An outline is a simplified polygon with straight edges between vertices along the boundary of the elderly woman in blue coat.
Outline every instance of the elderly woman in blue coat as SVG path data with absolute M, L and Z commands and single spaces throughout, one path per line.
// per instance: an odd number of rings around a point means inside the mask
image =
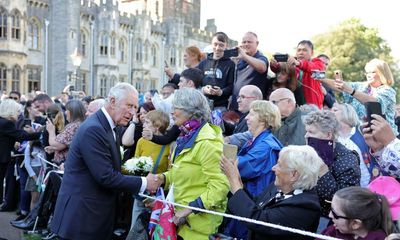
M 253 137 L 245 145 L 239 152 L 237 156 L 238 162 L 238 167 L 241 179 L 247 192 L 253 197 L 257 196 L 268 186 L 275 181 L 275 175 L 271 168 L 277 163 L 277 161 L 282 145 L 278 139 L 272 134 L 272 130 L 279 128 L 281 123 L 281 116 L 279 110 L 272 102 L 263 100 L 255 100 L 250 106 L 250 111 L 246 118 L 248 128 Z M 241 238 L 245 239 L 247 235 L 247 230 L 245 226 L 237 221 L 232 220 L 228 224 L 225 233 L 233 237 Z

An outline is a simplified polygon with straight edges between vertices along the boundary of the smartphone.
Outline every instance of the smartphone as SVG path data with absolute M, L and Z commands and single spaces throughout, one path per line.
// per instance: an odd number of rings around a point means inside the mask
M 233 57 L 237 57 L 239 53 L 238 52 L 238 48 L 231 48 L 233 49 L 228 49 L 224 51 L 224 57 L 228 58 Z
M 311 72 L 311 78 L 318 79 L 316 80 L 324 79 L 326 78 L 326 74 L 325 71 L 313 70 Z
M 238 149 L 239 148 L 235 145 L 224 143 L 223 146 L 223 155 L 227 158 L 233 160 L 235 160 L 237 157 Z
M 343 80 L 342 73 L 342 71 L 340 70 L 335 70 L 334 73 L 334 78 L 336 79 Z
M 31 126 L 32 124 L 32 120 L 28 118 L 25 118 L 23 121 L 23 126 L 27 126 L 25 125 Z
M 165 67 L 169 67 L 169 66 L 166 60 L 164 60 Z
M 365 105 L 367 117 L 368 127 L 370 126 L 372 118 L 371 116 L 372 114 L 376 114 L 382 116 L 384 119 L 385 117 L 382 113 L 381 104 L 378 102 L 367 102 L 363 105 Z
M 274 57 L 273 58 L 278 62 L 287 62 L 288 58 L 288 54 L 276 54 L 272 56 Z

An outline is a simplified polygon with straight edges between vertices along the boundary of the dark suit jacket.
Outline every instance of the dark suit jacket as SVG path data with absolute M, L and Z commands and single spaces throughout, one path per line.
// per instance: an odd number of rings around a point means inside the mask
M 120 151 L 117 147 L 113 136 L 113 132 L 103 112 L 98 110 L 80 126 L 72 142 L 65 164 L 65 170 L 60 191 L 58 197 L 54 216 L 51 226 L 51 230 L 63 238 L 70 239 L 110 239 L 112 233 L 115 214 L 117 191 L 122 190 L 130 192 L 135 194 L 139 192 L 142 182 L 140 177 L 129 176 L 125 176 L 120 173 L 121 157 Z
M 16 127 L 15 123 L 7 119 L 0 117 L 0 163 L 6 163 L 10 161 L 11 159 L 11 152 L 14 148 L 14 145 L 16 141 L 20 141 L 29 140 L 39 139 L 39 138 L 41 134 L 40 132 L 36 133 L 29 134 L 29 133 L 23 130 L 18 130 Z
M 228 200 L 228 207 L 231 212 L 236 215 L 253 219 L 266 222 L 313 232 L 317 230 L 320 214 L 320 205 L 316 191 L 305 191 L 302 193 L 275 203 L 269 204 L 269 200 L 275 196 L 277 192 L 277 188 L 272 183 L 254 202 L 244 190 L 239 190 Z M 267 239 L 282 240 L 313 239 L 313 238 L 267 227 L 259 225 L 250 224 L 246 224 L 249 230 L 249 240 Z

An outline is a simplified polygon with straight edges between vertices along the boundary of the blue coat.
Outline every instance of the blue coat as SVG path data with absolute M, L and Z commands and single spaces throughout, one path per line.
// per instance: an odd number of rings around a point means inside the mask
M 268 186 L 274 181 L 275 175 L 272 171 L 272 167 L 276 164 L 279 152 L 283 146 L 278 139 L 272 134 L 270 130 L 265 130 L 252 141 L 247 143 L 240 151 L 238 154 L 238 166 L 241 177 L 247 191 L 253 196 L 257 196 Z
M 57 201 L 53 221 L 52 219 L 51 230 L 63 238 L 70 239 L 111 239 L 115 215 L 117 191 L 122 190 L 131 192 L 136 195 L 139 191 L 142 183 L 141 178 L 132 176 L 125 176 L 120 173 L 121 155 L 113 136 L 113 132 L 103 112 L 100 110 L 87 119 L 79 128 L 72 142 L 65 164 L 65 171 L 62 182 Z

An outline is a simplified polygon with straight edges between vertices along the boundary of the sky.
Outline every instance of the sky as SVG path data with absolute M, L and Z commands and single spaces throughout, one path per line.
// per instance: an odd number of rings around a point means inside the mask
M 217 26 L 217 30 L 225 32 L 229 37 L 240 42 L 244 33 L 248 31 L 252 31 L 256 33 L 260 42 L 259 47 L 260 51 L 273 53 L 277 52 L 293 54 L 296 46 L 299 41 L 305 39 L 310 39 L 314 36 L 328 31 L 339 23 L 352 17 L 361 19 L 361 23 L 368 27 L 377 28 L 379 36 L 387 41 L 392 50 L 392 53 L 399 64 L 400 60 L 400 13 L 397 1 L 389 0 L 337 0 L 333 1 L 315 0 L 277 0 L 273 1 L 263 0 L 202 0 L 201 5 L 201 27 L 203 28 L 206 24 L 206 19 L 214 18 Z

